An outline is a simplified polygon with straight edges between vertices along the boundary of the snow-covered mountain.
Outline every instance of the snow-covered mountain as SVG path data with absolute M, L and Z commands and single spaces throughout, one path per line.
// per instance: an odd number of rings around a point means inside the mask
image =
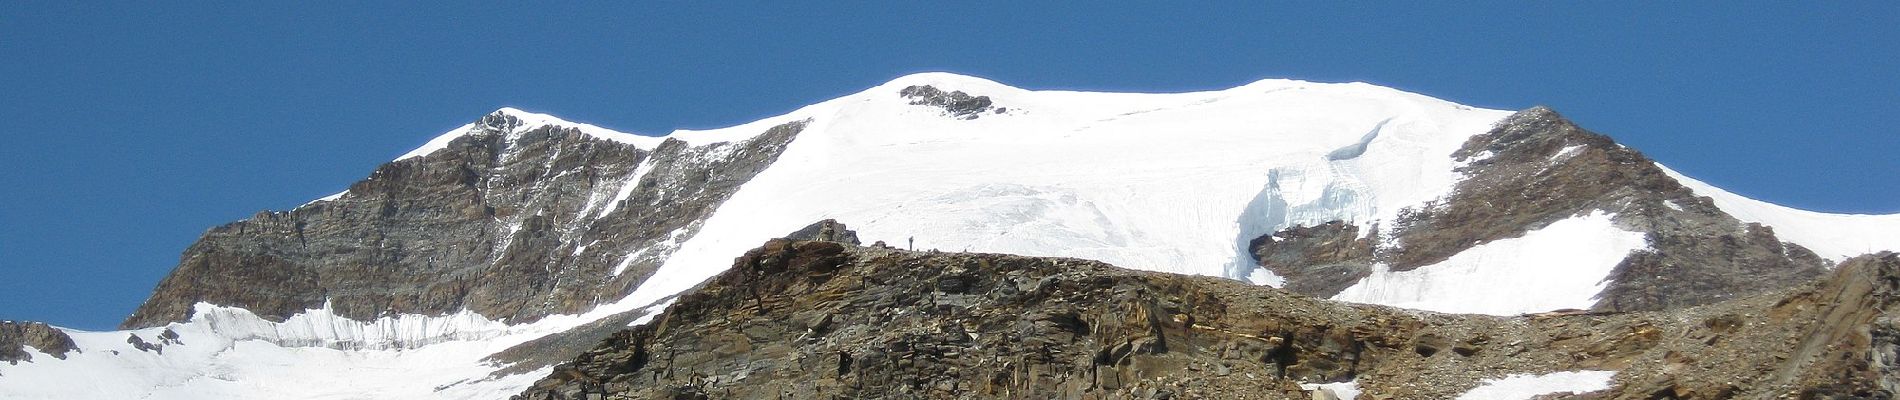
M 550 365 L 582 350 L 558 343 L 592 344 L 608 329 L 644 320 L 760 243 L 826 218 L 849 223 L 864 242 L 882 241 L 893 247 L 1085 258 L 1133 269 L 1226 277 L 1334 299 L 1440 311 L 1509 315 L 1565 309 L 1642 310 L 1702 304 L 1797 283 L 1852 255 L 1900 248 L 1900 215 L 1835 215 L 1796 210 L 1745 198 L 1681 175 L 1541 108 L 1518 112 L 1480 109 L 1375 85 L 1266 80 L 1222 91 L 1158 94 L 1031 91 L 962 75 L 925 72 L 742 126 L 653 137 L 629 134 L 506 107 L 437 137 L 341 192 L 288 211 L 265 213 L 208 231 L 120 332 L 64 331 L 76 352 L 28 347 L 30 359 L 0 365 L 0 398 L 505 398 L 548 373 Z

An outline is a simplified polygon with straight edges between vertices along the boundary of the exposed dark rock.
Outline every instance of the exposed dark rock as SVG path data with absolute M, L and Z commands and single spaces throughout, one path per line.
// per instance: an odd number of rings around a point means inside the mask
M 122 326 L 136 329 L 187 319 L 195 302 L 246 308 L 272 321 L 329 303 L 338 315 L 363 321 L 392 313 L 442 315 L 466 308 L 489 318 L 528 323 L 548 314 L 581 312 L 602 301 L 616 299 L 636 288 L 678 244 L 696 232 L 701 221 L 742 184 L 769 165 L 805 125 L 804 121 L 783 124 L 746 141 L 693 147 L 670 138 L 651 151 L 593 137 L 571 128 L 547 127 L 526 130 L 515 116 L 501 111 L 481 119 L 473 131 L 433 154 L 386 163 L 340 198 L 281 212 L 262 212 L 249 219 L 214 228 L 186 250 L 179 265 Z M 625 254 L 642 254 L 615 273 Z M 625 185 L 632 185 L 623 201 L 611 202 Z
M 1254 240 L 1250 249 L 1263 266 L 1286 278 L 1287 289 L 1316 296 L 1332 296 L 1369 272 L 1374 261 L 1401 272 L 1436 263 L 1480 244 L 1517 237 L 1561 220 L 1596 212 L 1611 212 L 1620 228 L 1647 234 L 1649 249 L 1631 254 L 1614 269 L 1595 309 L 1607 311 L 1659 310 L 1705 304 L 1794 285 L 1824 274 L 1828 263 L 1801 246 L 1780 241 L 1769 228 L 1738 221 L 1679 183 L 1639 152 L 1619 145 L 1606 136 L 1586 131 L 1546 107 L 1536 107 L 1510 116 L 1485 133 L 1473 137 L 1451 156 L 1468 164 L 1460 169 L 1464 176 L 1446 199 L 1403 211 L 1388 235 L 1371 234 L 1366 241 L 1351 240 L 1359 227 L 1336 222 L 1314 227 L 1294 227 Z
M 961 91 L 945 92 L 932 86 L 924 85 L 913 85 L 900 90 L 900 96 L 911 99 L 910 104 L 930 106 L 942 109 L 947 115 L 962 119 L 975 119 L 985 112 L 995 110 L 998 114 L 1007 110 L 993 108 L 992 101 L 988 96 L 972 96 Z
M 1894 366 L 1894 323 L 1900 316 L 1900 256 L 1889 252 L 1847 260 L 1825 278 L 1780 295 L 1762 296 L 1695 309 L 1676 324 L 1658 324 L 1662 331 L 1653 349 L 1629 361 L 1622 377 L 1620 394 L 1612 398 L 1638 398 L 1650 394 L 1662 394 L 1661 398 L 1728 398 L 1887 399 L 1900 390 L 1900 367 Z
M 1804 282 L 1824 273 L 1826 262 L 1803 247 L 1779 241 L 1768 227 L 1750 223 L 1742 226 L 1741 231 L 1712 235 L 1671 227 L 1658 229 L 1649 236 L 1653 249 L 1637 252 L 1624 259 L 1610 275 L 1611 284 L 1599 296 L 1600 300 L 1595 309 L 1610 311 L 1663 309 L 1703 304 Z
M 615 333 L 536 384 L 517 399 L 726 397 L 730 398 L 1223 398 L 1306 399 L 1296 384 L 1355 380 L 1370 398 L 1449 398 L 1489 379 L 1511 374 L 1593 369 L 1623 370 L 1612 390 L 1587 394 L 1591 398 L 1646 398 L 1655 393 L 1762 398 L 1801 394 L 1890 396 L 1892 389 L 1876 382 L 1893 382 L 1894 314 L 1885 313 L 1900 296 L 1900 257 L 1890 254 L 1854 260 L 1826 279 L 1779 292 L 1665 313 L 1556 313 L 1508 318 L 1412 312 L 1383 307 L 1335 303 L 1224 279 L 1123 270 L 1092 261 L 985 254 L 919 252 L 775 239 L 737 259 L 733 267 L 675 303 L 653 323 Z M 964 276 L 962 294 L 943 292 L 940 281 Z
M 783 237 L 787 239 L 837 242 L 856 246 L 861 244 L 855 231 L 849 229 L 843 224 L 833 219 L 826 219 L 806 226 Z
M 43 323 L 33 322 L 0 321 L 0 362 L 15 364 L 21 361 L 32 362 L 32 354 L 24 348 L 30 346 L 42 353 L 47 354 L 59 359 L 65 359 L 67 354 L 78 349 L 76 345 L 66 333 Z
M 1562 219 L 1601 210 L 1624 214 L 1639 203 L 1655 202 L 1659 208 L 1661 200 L 1694 201 L 1693 195 L 1654 166 L 1653 162 L 1635 151 L 1615 144 L 1610 138 L 1583 130 L 1548 108 L 1537 107 L 1509 116 L 1487 133 L 1475 136 L 1451 156 L 1469 164 L 1461 169 L 1465 176 L 1447 200 L 1402 214 L 1395 227 L 1396 241 L 1403 245 L 1384 258 L 1394 270 L 1402 271 L 1435 263 L 1480 243 L 1515 237 Z M 1721 212 L 1710 207 L 1704 211 L 1718 216 Z
M 126 343 L 135 349 L 142 352 L 155 352 L 163 355 L 163 345 L 159 344 L 149 343 L 135 333 L 128 335 Z
M 1296 226 L 1255 239 L 1249 246 L 1250 251 L 1263 267 L 1286 279 L 1285 289 L 1318 297 L 1329 297 L 1338 293 L 1371 273 L 1375 234 L 1359 236 L 1359 227 L 1340 221 L 1333 221 L 1311 227 Z
M 527 373 L 545 367 L 569 361 L 586 350 L 617 332 L 623 331 L 631 323 L 645 314 L 644 309 L 617 314 L 564 331 L 537 338 L 486 357 L 485 362 L 508 366 L 493 372 L 490 376 L 499 377 Z

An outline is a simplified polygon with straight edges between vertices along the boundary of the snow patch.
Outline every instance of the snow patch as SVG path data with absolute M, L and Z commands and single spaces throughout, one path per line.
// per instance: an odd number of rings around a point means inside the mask
M 1479 153 L 1468 156 L 1463 161 L 1456 161 L 1454 164 L 1454 170 L 1462 170 L 1470 166 L 1470 165 L 1482 162 L 1496 156 L 1496 153 L 1487 149 Z
M 1257 285 L 1276 287 L 1283 287 L 1285 283 L 1285 278 L 1280 276 L 1265 268 L 1254 268 L 1247 276 L 1247 282 Z
M 467 135 L 475 129 L 476 124 L 470 123 L 441 134 L 433 138 L 421 146 L 410 151 L 396 158 L 392 161 L 399 161 L 412 158 L 425 156 L 446 148 L 454 140 Z
M 1304 383 L 1300 384 L 1302 389 L 1308 391 L 1326 390 L 1334 394 L 1336 398 L 1344 400 L 1350 400 L 1358 398 L 1361 392 L 1355 379 L 1350 381 L 1333 383 L 1328 383 L 1312 384 Z
M 1393 271 L 1384 265 L 1375 265 L 1372 274 L 1334 296 L 1334 300 L 1385 305 L 1441 312 L 1513 315 L 1563 309 L 1587 309 L 1595 304 L 1595 297 L 1610 283 L 1606 278 L 1618 263 L 1633 251 L 1648 247 L 1643 233 L 1622 230 L 1614 225 L 1613 215 L 1597 211 L 1590 214 L 1561 220 L 1517 238 L 1504 239 L 1478 245 L 1438 263 L 1403 272 Z
M 1564 148 L 1551 156 L 1550 160 L 1556 161 L 1566 159 L 1587 146 L 1581 145 L 1572 145 Z
M 315 203 L 333 201 L 341 198 L 350 192 L 346 189 L 346 190 L 310 201 L 298 206 L 297 208 L 301 208 Z
M 643 309 L 645 313 L 641 316 L 628 323 L 627 327 L 633 327 L 648 324 L 679 298 L 675 297 L 658 303 L 648 306 Z
M 613 198 L 603 205 L 600 212 L 594 218 L 603 217 L 611 213 L 637 189 L 642 178 L 652 171 L 656 163 L 650 155 L 638 165 L 628 178 L 620 182 L 620 186 Z
M 1515 374 L 1499 379 L 1490 379 L 1483 382 L 1479 386 L 1457 397 L 1458 400 L 1526 400 L 1542 395 L 1568 392 L 1577 393 L 1584 393 L 1608 389 L 1616 371 L 1583 370 L 1558 372 L 1540 375 L 1524 374 Z

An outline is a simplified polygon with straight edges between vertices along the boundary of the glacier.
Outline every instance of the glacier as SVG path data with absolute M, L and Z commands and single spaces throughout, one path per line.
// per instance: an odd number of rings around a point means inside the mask
M 914 236 L 917 248 L 1087 258 L 1135 269 L 1241 278 L 1269 272 L 1255 268 L 1244 247 L 1252 238 L 1293 225 L 1342 219 L 1366 224 L 1394 218 L 1400 208 L 1444 196 L 1459 178 L 1449 155 L 1469 137 L 1481 133 L 1512 112 L 1474 108 L 1375 85 L 1268 80 L 1218 92 L 1139 94 L 1025 90 L 974 77 L 943 73 L 910 75 L 860 93 L 801 109 L 778 119 L 813 121 L 775 164 L 739 190 L 631 298 L 649 302 L 679 292 L 723 270 L 733 255 L 816 220 L 831 218 L 851 224 L 863 240 L 906 244 Z M 920 84 L 989 97 L 1007 111 L 970 120 L 949 118 L 930 108 L 907 104 L 895 95 L 903 88 Z M 721 134 L 759 131 L 739 128 Z

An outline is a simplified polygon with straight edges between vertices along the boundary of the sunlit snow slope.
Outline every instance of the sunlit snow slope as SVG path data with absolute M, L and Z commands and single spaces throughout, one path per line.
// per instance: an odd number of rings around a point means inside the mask
M 1590 309 L 1596 302 L 1596 297 L 1609 283 L 1603 280 L 1629 252 L 1647 247 L 1644 234 L 1615 228 L 1610 215 L 1599 212 L 1557 222 L 1519 237 L 1479 245 L 1439 263 L 1399 273 L 1376 265 L 1372 275 L 1332 297 L 1337 300 L 1448 312 L 1508 315 L 1564 309 Z
M 1470 136 L 1481 133 L 1510 112 L 1477 109 L 1374 85 L 1268 80 L 1224 91 L 1174 94 L 1123 94 L 1023 90 L 972 77 L 935 73 L 908 76 L 864 92 L 794 111 L 789 117 L 813 122 L 773 165 L 728 200 L 634 297 L 635 302 L 655 300 L 686 288 L 722 270 L 735 254 L 817 219 L 834 218 L 852 225 L 864 240 L 906 246 L 914 236 L 916 248 L 1092 258 L 1131 268 L 1232 277 L 1260 276 L 1259 282 L 1274 283 L 1270 274 L 1259 274 L 1243 248 L 1250 239 L 1291 225 L 1340 219 L 1363 222 L 1392 218 L 1399 208 L 1442 196 L 1457 180 L 1450 154 Z M 990 97 L 1002 110 L 968 120 L 948 116 L 941 109 L 910 104 L 897 93 L 914 84 Z
M 1797 243 L 1834 262 L 1838 262 L 1854 256 L 1888 250 L 1900 250 L 1900 214 L 1875 215 L 1831 214 L 1796 209 L 1748 198 L 1689 177 L 1664 166 L 1664 171 L 1699 195 L 1708 197 L 1725 212 L 1743 221 L 1754 222 L 1773 227 L 1777 235 L 1787 241 Z
M 502 377 L 487 376 L 500 367 L 482 362 L 484 357 L 531 339 L 569 329 L 626 309 L 607 305 L 585 315 L 552 317 L 530 324 L 510 325 L 467 312 L 438 317 L 401 315 L 360 322 L 335 316 L 329 309 L 313 309 L 282 322 L 267 321 L 245 310 L 200 303 L 190 322 L 128 331 L 93 332 L 66 330 L 80 349 L 62 360 L 35 350 L 32 361 L 15 365 L 0 364 L 0 399 L 500 399 L 516 393 L 547 373 L 547 369 Z M 159 348 L 141 350 L 128 341 L 133 335 Z M 178 335 L 176 342 L 160 339 L 167 329 Z

